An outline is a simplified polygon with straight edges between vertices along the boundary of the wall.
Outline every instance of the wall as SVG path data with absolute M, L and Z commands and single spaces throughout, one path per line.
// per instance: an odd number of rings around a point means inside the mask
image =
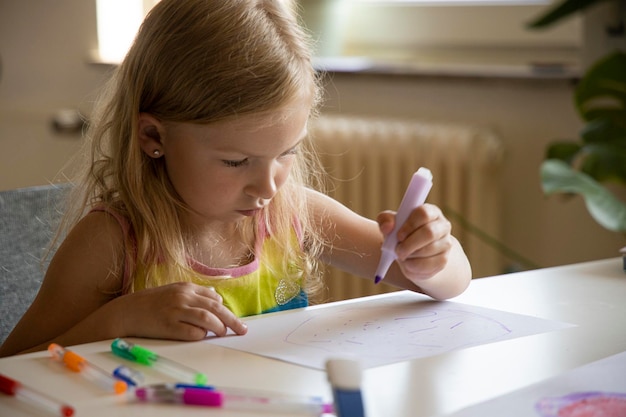
M 473 78 L 445 78 L 330 74 L 325 111 L 399 116 L 473 123 L 493 127 L 505 139 L 508 165 L 503 177 L 506 189 L 503 216 L 505 228 L 504 242 L 542 267 L 615 256 L 619 247 L 625 244 L 623 238 L 600 228 L 589 217 L 580 199 L 565 202 L 543 196 L 539 187 L 538 168 L 546 143 L 554 138 L 574 138 L 581 126 L 571 102 L 572 86 L 563 81 L 502 80 Z M 95 1 L 79 0 L 36 0 L 22 1 L 0 0 L 0 53 L 3 67 L 0 92 L 0 189 L 45 184 L 52 180 L 81 142 L 80 135 L 57 135 L 50 130 L 50 119 L 57 109 L 78 107 L 88 115 L 95 92 L 110 69 L 106 67 L 89 64 L 89 54 L 96 46 Z
M 2 65 L 0 79 L 0 170 L 0 189 L 43 184 L 53 181 L 69 156 L 76 151 L 81 141 L 80 134 L 55 134 L 51 128 L 51 120 L 56 111 L 67 108 L 78 109 L 88 114 L 97 88 L 110 68 L 89 64 L 89 55 L 96 47 L 95 1 L 77 0 L 32 0 L 24 1 L 0 0 L 0 58 Z

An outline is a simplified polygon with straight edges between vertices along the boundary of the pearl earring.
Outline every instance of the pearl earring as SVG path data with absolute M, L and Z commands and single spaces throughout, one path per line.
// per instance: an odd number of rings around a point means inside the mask
M 158 149 L 155 149 L 153 152 L 153 156 L 155 157 L 159 157 L 161 153 L 160 152 Z

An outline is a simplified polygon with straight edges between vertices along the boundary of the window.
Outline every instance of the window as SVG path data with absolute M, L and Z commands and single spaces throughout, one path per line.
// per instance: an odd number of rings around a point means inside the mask
M 547 10 L 549 0 L 298 0 L 304 23 L 318 39 L 316 52 L 318 56 L 350 56 L 407 61 L 415 60 L 429 64 L 464 64 L 523 65 L 537 63 L 577 65 L 582 47 L 582 23 L 580 17 L 573 17 L 553 28 L 541 31 L 525 29 L 527 23 Z M 120 62 L 126 53 L 144 16 L 159 0 L 97 0 L 99 60 L 110 63 Z
M 406 4 L 421 5 L 426 4 L 443 6 L 454 5 L 492 5 L 496 4 L 507 5 L 536 4 L 549 4 L 550 0 L 352 0 L 355 2 L 366 3 L 395 4 L 401 4 L 408 5 Z
M 159 0 L 96 0 L 98 45 L 97 60 L 106 63 L 118 63 L 122 60 L 129 48 L 145 15 Z
M 415 59 L 431 63 L 488 63 L 510 65 L 524 65 L 530 62 L 566 62 L 577 63 L 582 43 L 582 25 L 579 17 L 574 17 L 553 28 L 541 31 L 527 29 L 526 24 L 546 11 L 549 5 L 540 0 L 342 0 L 337 1 L 299 0 L 303 8 L 305 23 L 318 38 L 318 54 L 322 56 L 342 55 L 386 59 L 405 60 Z

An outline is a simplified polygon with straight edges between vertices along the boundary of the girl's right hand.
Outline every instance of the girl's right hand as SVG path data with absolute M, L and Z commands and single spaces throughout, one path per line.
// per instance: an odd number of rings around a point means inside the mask
M 118 298 L 112 301 L 120 309 L 122 323 L 119 323 L 123 334 L 130 336 L 172 339 L 190 341 L 204 339 L 209 331 L 218 336 L 225 336 L 229 327 L 236 335 L 244 335 L 247 331 L 247 325 L 223 305 L 221 296 L 213 289 L 186 282 L 179 282 L 135 292 Z

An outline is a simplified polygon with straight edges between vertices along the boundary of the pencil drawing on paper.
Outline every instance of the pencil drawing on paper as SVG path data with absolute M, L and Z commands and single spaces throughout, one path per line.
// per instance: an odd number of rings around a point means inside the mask
M 397 306 L 383 306 L 363 309 L 362 307 L 341 310 L 332 315 L 324 314 L 310 317 L 285 336 L 286 343 L 317 349 L 331 353 L 349 352 L 364 357 L 371 355 L 377 356 L 382 352 L 389 358 L 399 359 L 431 355 L 455 349 L 493 342 L 510 334 L 512 330 L 504 324 L 490 317 L 453 307 L 433 304 L 425 308 L 414 308 L 399 311 Z

